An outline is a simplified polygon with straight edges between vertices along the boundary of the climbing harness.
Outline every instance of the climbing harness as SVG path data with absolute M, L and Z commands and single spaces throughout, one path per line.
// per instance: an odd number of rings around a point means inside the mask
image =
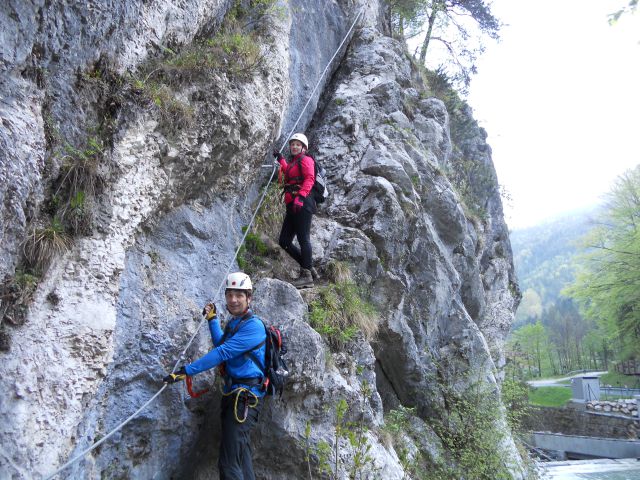
M 251 390 L 244 387 L 239 387 L 226 394 L 223 392 L 223 396 L 227 397 L 236 394 L 236 397 L 234 403 L 234 414 L 235 418 L 238 423 L 244 423 L 248 416 L 249 408 L 256 408 L 259 403 L 259 397 L 253 392 Z M 243 416 L 241 419 L 238 415 L 238 404 L 241 396 L 243 396 L 244 405 L 243 406 Z M 253 403 L 250 403 L 249 398 L 250 394 L 253 398 Z
M 51 474 L 44 479 L 50 480 L 67 468 L 83 458 L 87 454 L 96 448 L 114 435 L 135 418 L 147 407 L 166 389 L 168 384 L 164 384 L 154 395 L 132 414 L 103 437 L 67 462 Z M 327 72 L 330 66 L 351 34 L 364 10 L 366 6 L 363 6 L 355 18 L 351 26 L 347 32 L 331 58 L 327 63 L 308 99 L 303 107 L 292 128 L 278 152 L 282 152 L 296 129 L 298 124 L 316 92 L 322 79 Z M 223 278 L 227 278 L 242 247 L 257 215 L 264 201 L 270 185 L 278 170 L 278 165 L 274 165 L 272 173 L 265 187 L 262 195 L 229 265 Z M 184 361 L 186 352 L 193 342 L 199 331 L 206 319 L 202 319 L 177 360 L 171 372 L 174 373 L 178 367 L 178 365 Z M 215 295 L 214 299 L 218 298 L 225 281 L 220 283 Z M 257 406 L 257 402 L 253 407 Z
M 282 181 L 282 198 L 287 192 L 294 196 L 297 195 L 303 181 L 301 161 L 304 156 L 311 158 L 314 164 L 314 183 L 310 192 L 317 204 L 324 203 L 329 194 L 327 186 L 327 182 L 326 171 L 311 154 L 307 152 L 303 155 L 299 155 L 296 159 L 289 163 L 287 169 L 283 172 Z M 288 178 L 292 183 L 285 183 L 285 179 L 291 169 L 296 164 L 300 175 Z

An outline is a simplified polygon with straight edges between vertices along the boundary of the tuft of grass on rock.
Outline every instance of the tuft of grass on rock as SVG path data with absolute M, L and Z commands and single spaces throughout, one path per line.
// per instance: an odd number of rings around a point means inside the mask
M 26 262 L 34 269 L 41 272 L 45 270 L 54 258 L 67 252 L 71 247 L 73 243 L 72 237 L 66 232 L 64 226 L 58 218 L 54 217 L 48 225 L 44 226 L 37 226 L 32 228 L 23 244 L 23 251 Z
M 329 278 L 333 283 L 319 289 L 318 297 L 310 303 L 310 323 L 313 328 L 326 338 L 330 345 L 338 348 L 351 341 L 360 333 L 369 341 L 373 340 L 377 334 L 379 326 L 379 315 L 374 306 L 364 298 L 363 292 L 353 279 L 350 271 L 346 265 L 340 262 L 332 262 L 327 267 Z

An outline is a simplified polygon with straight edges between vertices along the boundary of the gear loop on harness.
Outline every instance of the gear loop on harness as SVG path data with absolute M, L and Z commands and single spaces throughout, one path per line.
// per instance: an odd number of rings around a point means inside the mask
M 244 423 L 248 416 L 249 408 L 255 408 L 258 406 L 260 398 L 252 391 L 244 387 L 238 387 L 228 393 L 223 393 L 223 396 L 231 396 L 236 393 L 236 397 L 234 403 L 234 414 L 235 418 L 238 423 Z M 241 395 L 243 395 L 246 391 L 247 393 L 244 397 L 245 401 L 243 411 L 243 415 L 242 420 L 238 415 L 238 403 Z M 253 403 L 249 403 L 249 393 L 253 398 Z

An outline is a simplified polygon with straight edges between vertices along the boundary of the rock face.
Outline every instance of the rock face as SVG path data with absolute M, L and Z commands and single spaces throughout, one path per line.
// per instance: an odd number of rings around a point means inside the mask
M 313 222 L 314 256 L 321 269 L 338 260 L 345 263 L 381 317 L 376 341 L 358 335 L 341 349 L 332 348 L 309 324 L 307 299 L 284 281 L 256 276 L 255 311 L 269 323 L 280 325 L 289 340 L 290 381 L 281 401 L 268 402 L 254 436 L 254 462 L 262 478 L 302 478 L 321 461 L 320 445 L 334 445 L 339 401 L 346 401 L 345 419 L 361 427 L 360 444 L 369 446 L 361 472 L 368 478 L 405 478 L 410 472 L 396 444 L 384 440 L 385 413 L 409 408 L 411 434 L 404 445 L 414 463 L 455 462 L 441 436 L 453 401 L 479 385 L 498 403 L 503 344 L 518 300 L 509 241 L 485 133 L 474 125 L 457 144 L 451 141 L 450 113 L 442 102 L 429 95 L 400 43 L 382 34 L 383 12 L 377 2 L 295 0 L 262 19 L 262 65 L 243 78 L 216 71 L 180 80 L 174 92 L 195 114 L 189 127 L 167 130 L 157 112 L 120 102 L 108 113 L 113 119 L 104 158 L 109 172 L 95 202 L 92 233 L 78 238 L 70 251 L 56 258 L 40 281 L 24 325 L 8 328 L 12 349 L 0 354 L 0 431 L 3 447 L 0 463 L 1 478 L 42 478 L 105 435 L 158 391 L 161 377 L 178 361 L 193 360 L 208 350 L 210 341 L 198 318 L 201 305 L 210 298 L 219 301 L 224 273 L 237 269 L 234 254 L 268 173 L 261 170 L 267 152 L 292 129 L 307 131 L 318 157 L 329 173 L 331 196 Z M 105 113 L 95 94 L 76 78 L 99 62 L 117 76 L 133 70 L 168 45 L 176 49 L 219 27 L 231 1 L 139 2 L 122 0 L 78 7 L 72 2 L 8 3 L 0 8 L 3 35 L 0 86 L 3 90 L 0 168 L 1 277 L 13 276 L 28 223 L 41 216 L 62 162 L 51 157 L 51 123 L 58 126 L 57 134 L 71 142 L 83 136 L 82 127 Z M 216 478 L 220 386 L 198 399 L 189 399 L 180 386 L 173 386 L 108 441 L 61 473 L 63 478 Z M 450 181 L 463 160 L 482 166 L 491 181 L 469 187 L 472 195 L 463 200 Z M 520 461 L 500 412 L 493 421 L 502 434 L 493 446 L 514 478 L 521 477 Z M 362 452 L 345 438 L 338 438 L 341 479 Z M 321 81 L 305 112 L 300 112 L 358 12 L 358 27 Z M 195 377 L 197 385 L 214 384 L 214 372 Z M 464 201 L 482 210 L 482 216 L 465 213 Z M 193 335 L 196 341 L 180 356 Z

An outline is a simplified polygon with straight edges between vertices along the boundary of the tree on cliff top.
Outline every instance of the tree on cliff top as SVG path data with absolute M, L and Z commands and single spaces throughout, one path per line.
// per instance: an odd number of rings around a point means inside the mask
M 609 23 L 613 25 L 618 21 L 623 14 L 636 13 L 638 6 L 638 0 L 629 0 L 628 5 L 622 7 L 613 13 L 609 15 Z
M 390 0 L 392 24 L 404 38 L 411 38 L 420 35 L 425 35 L 416 51 L 416 56 L 421 66 L 425 64 L 432 41 L 438 42 L 445 50 L 448 58 L 445 63 L 450 65 L 454 72 L 453 79 L 464 87 L 468 86 L 472 74 L 476 72 L 475 61 L 484 50 L 480 37 L 485 36 L 497 40 L 501 22 L 493 15 L 489 4 L 484 0 Z

